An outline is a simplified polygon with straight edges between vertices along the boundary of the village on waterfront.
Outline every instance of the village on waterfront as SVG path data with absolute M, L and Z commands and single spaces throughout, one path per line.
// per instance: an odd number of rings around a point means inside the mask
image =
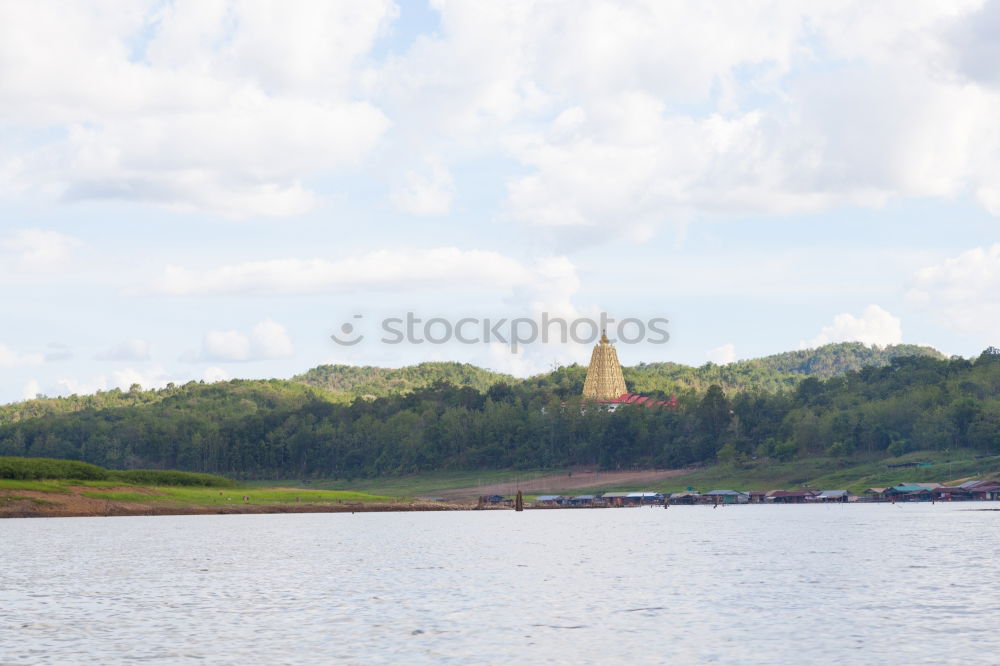
M 845 490 L 797 489 L 793 490 L 741 491 L 718 489 L 701 493 L 694 490 L 672 493 L 644 491 L 570 495 L 539 495 L 526 501 L 528 508 L 596 508 L 687 505 L 784 504 L 863 503 L 881 502 L 1000 501 L 1000 481 L 974 480 L 951 486 L 935 483 L 904 483 L 885 488 L 877 487 L 869 488 L 859 495 Z M 481 504 L 496 506 L 515 506 L 516 495 L 489 495 L 481 497 Z
M 684 491 L 670 493 L 651 491 L 615 491 L 579 494 L 543 494 L 525 498 L 520 490 L 514 495 L 491 494 L 478 497 L 478 507 L 523 506 L 529 508 L 595 508 L 688 505 L 804 504 L 876 502 L 1000 501 L 1000 481 L 973 479 L 950 485 L 934 482 L 907 482 L 885 487 L 871 487 L 858 494 L 842 489 L 808 488 L 740 491 L 729 489 L 715 489 L 700 493 L 691 486 Z M 674 395 L 667 400 L 656 400 L 628 392 L 614 344 L 603 334 L 593 350 L 583 389 L 584 404 L 612 411 L 622 408 L 670 408 L 677 405 Z

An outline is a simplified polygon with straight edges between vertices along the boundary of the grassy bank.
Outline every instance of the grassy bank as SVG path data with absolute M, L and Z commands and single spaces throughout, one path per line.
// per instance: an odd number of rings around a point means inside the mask
M 554 480 L 545 493 L 580 494 L 592 492 L 649 490 L 675 493 L 692 487 L 700 491 L 723 488 L 742 490 L 790 489 L 802 486 L 827 489 L 845 489 L 858 493 L 872 486 L 882 487 L 905 482 L 937 482 L 946 483 L 974 478 L 986 478 L 1000 475 L 1000 457 L 987 457 L 970 450 L 920 451 L 897 457 L 874 460 L 862 458 L 817 457 L 787 462 L 748 462 L 736 464 L 720 464 L 689 470 L 658 482 L 634 484 L 595 484 L 590 486 L 567 488 L 559 485 L 567 470 L 499 471 L 464 471 L 432 472 L 395 478 L 361 479 L 325 479 L 308 481 L 308 487 L 338 489 L 392 496 L 432 496 L 455 489 L 503 483 L 516 487 L 517 482 L 551 476 Z M 253 482 L 260 486 L 302 486 L 303 480 L 273 480 Z M 891 466 L 925 462 L 922 466 L 895 468 Z
M 545 470 L 446 471 L 392 478 L 368 479 L 276 480 L 239 483 L 222 477 L 166 471 L 117 472 L 70 461 L 0 458 L 0 487 L 0 516 L 53 515 L 134 515 L 168 513 L 245 513 L 302 511 L 415 510 L 466 508 L 463 504 L 428 502 L 410 498 L 444 496 L 467 499 L 488 492 L 513 493 L 519 484 L 535 480 L 544 490 L 531 486 L 531 495 L 551 493 L 574 495 L 592 492 L 649 490 L 673 493 L 690 487 L 703 492 L 711 489 L 764 490 L 797 488 L 844 489 L 859 493 L 872 486 L 883 487 L 904 482 L 957 483 L 970 478 L 1000 478 L 1000 457 L 986 457 L 969 450 L 913 452 L 900 457 L 875 460 L 859 458 L 812 458 L 786 462 L 754 461 L 670 472 L 660 480 L 568 486 L 568 479 L 581 479 L 583 471 Z M 464 490 L 448 496 L 450 489 Z M 51 478 L 60 473 L 74 476 Z
M 273 486 L 296 487 L 306 487 L 314 489 L 329 489 L 352 490 L 360 492 L 401 497 L 432 496 L 436 493 L 459 488 L 502 483 L 513 484 L 554 474 L 566 474 L 567 470 L 555 470 L 495 470 L 426 472 L 420 474 L 397 477 L 386 477 L 371 479 L 351 479 L 335 478 L 306 480 L 276 479 L 250 482 L 246 485 L 264 487 Z
M 0 480 L 33 481 L 51 479 L 71 479 L 87 481 L 101 481 L 164 486 L 193 486 L 223 488 L 237 487 L 237 483 L 230 479 L 216 475 L 168 470 L 111 470 L 90 464 L 76 461 L 46 458 L 0 457 Z
M 23 458 L 0 458 L 0 517 L 187 514 L 192 513 L 252 513 L 275 512 L 401 510 L 437 508 L 409 500 L 405 495 L 368 493 L 350 489 L 339 490 L 312 488 L 241 486 L 232 480 L 217 476 L 173 471 L 145 470 L 116 471 L 72 461 Z
M 787 462 L 720 464 L 697 469 L 672 477 L 653 487 L 594 487 L 587 490 L 652 490 L 664 492 L 679 492 L 690 487 L 702 492 L 714 489 L 755 490 L 790 489 L 800 487 L 827 489 L 843 489 L 859 493 L 870 487 L 884 487 L 906 482 L 938 482 L 946 484 L 974 478 L 990 478 L 1000 475 L 1000 457 L 985 457 L 971 451 L 960 450 L 951 452 L 935 451 L 914 452 L 899 457 L 882 459 L 875 461 L 858 458 L 812 458 Z M 892 467 L 912 463 L 924 463 L 914 467 Z

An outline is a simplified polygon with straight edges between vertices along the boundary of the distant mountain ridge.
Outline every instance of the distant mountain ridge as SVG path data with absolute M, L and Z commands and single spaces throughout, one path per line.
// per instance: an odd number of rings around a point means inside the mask
M 453 362 L 426 362 L 400 368 L 385 368 L 373 366 L 327 365 L 318 366 L 292 378 L 292 381 L 308 385 L 336 394 L 382 397 L 396 393 L 405 393 L 441 382 L 461 387 L 471 387 L 483 393 L 497 383 L 516 383 L 520 381 L 513 376 L 481 368 L 472 364 Z
M 914 451 L 945 452 L 959 448 L 1000 457 L 1000 350 L 991 347 L 975 359 L 939 359 L 933 350 L 914 348 L 871 349 L 847 344 L 724 365 L 706 364 L 696 369 L 677 364 L 649 364 L 625 369 L 630 390 L 677 391 L 677 402 L 669 409 L 626 408 L 613 411 L 579 407 L 584 369 L 579 364 L 523 380 L 461 364 L 426 364 L 392 371 L 334 366 L 311 374 L 335 387 L 387 391 L 388 396 L 369 401 L 288 380 L 234 380 L 214 383 L 194 382 L 149 391 L 116 389 L 91 395 L 37 399 L 0 406 L 0 456 L 74 459 L 110 469 L 175 469 L 245 478 L 346 478 L 388 476 L 438 470 L 567 469 L 580 465 L 603 469 L 672 469 L 720 462 L 737 472 L 746 465 L 816 459 L 869 462 Z M 447 379 L 469 382 L 499 382 L 484 390 L 451 384 Z M 823 381 L 817 374 L 851 370 L 858 363 L 860 370 Z M 761 387 L 796 381 L 788 391 L 761 391 Z M 697 385 L 719 378 L 726 384 L 715 382 L 702 392 Z M 430 386 L 405 390 L 422 381 Z M 741 381 L 752 389 L 738 390 Z
M 923 356 L 942 360 L 947 357 L 932 347 L 900 344 L 873 348 L 857 341 L 824 345 L 817 348 L 785 352 L 756 359 L 743 360 L 724 365 L 710 363 L 697 367 L 672 362 L 648 363 L 622 368 L 630 391 L 641 393 L 668 393 L 686 390 L 702 391 L 712 384 L 718 384 L 728 390 L 757 389 L 771 391 L 791 389 L 807 376 L 825 379 L 869 366 L 886 366 L 896 357 Z M 294 377 L 293 381 L 324 390 L 344 398 L 363 396 L 382 397 L 428 387 L 439 381 L 484 392 L 495 384 L 526 384 L 554 390 L 564 395 L 581 394 L 587 367 L 576 364 L 524 379 L 465 363 L 449 362 L 426 362 L 401 368 L 385 368 L 370 366 L 322 365 Z

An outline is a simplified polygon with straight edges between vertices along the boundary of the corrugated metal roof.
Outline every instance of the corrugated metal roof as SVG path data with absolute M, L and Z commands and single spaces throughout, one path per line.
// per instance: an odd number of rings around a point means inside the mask
M 784 498 L 791 497 L 805 497 L 812 496 L 816 493 L 810 490 L 772 490 L 767 493 L 768 497 Z
M 558 495 L 541 495 L 536 498 L 536 501 L 551 501 L 559 499 L 562 496 Z
M 611 498 L 626 497 L 631 494 L 628 492 L 607 492 L 603 493 L 602 497 L 607 498 Z

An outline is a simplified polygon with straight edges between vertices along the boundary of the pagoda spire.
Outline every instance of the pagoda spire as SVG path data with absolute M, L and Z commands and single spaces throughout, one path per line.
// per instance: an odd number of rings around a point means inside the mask
M 606 331 L 602 331 L 601 339 L 598 344 L 594 347 L 584 386 L 583 399 L 601 402 L 614 400 L 627 393 L 626 387 L 621 368 L 614 345 L 607 338 Z

